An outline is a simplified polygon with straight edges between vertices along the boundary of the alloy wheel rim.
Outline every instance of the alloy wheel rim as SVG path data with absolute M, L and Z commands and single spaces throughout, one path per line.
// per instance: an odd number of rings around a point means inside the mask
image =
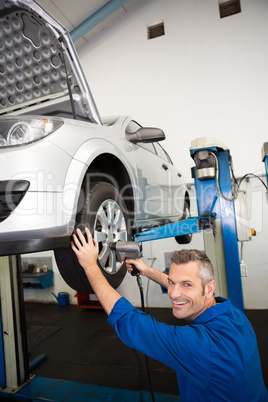
M 117 202 L 111 199 L 107 199 L 99 206 L 94 223 L 94 237 L 99 245 L 99 251 L 98 260 L 100 265 L 105 272 L 109 274 L 116 274 L 121 269 L 123 254 L 110 249 L 110 244 L 120 240 L 127 241 L 127 230 L 126 221 L 122 209 Z

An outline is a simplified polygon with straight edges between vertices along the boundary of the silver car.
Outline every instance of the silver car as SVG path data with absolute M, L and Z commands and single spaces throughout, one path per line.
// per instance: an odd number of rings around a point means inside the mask
M 134 232 L 186 218 L 189 214 L 190 202 L 184 180 L 159 142 L 165 139 L 164 131 L 154 128 L 144 128 L 129 116 L 100 117 L 81 67 L 73 44 L 66 29 L 33 0 L 0 0 L 0 255 L 19 254 L 54 249 L 59 271 L 66 282 L 77 291 L 87 293 L 92 291 L 84 273 L 70 247 L 70 238 L 76 227 L 89 226 L 99 244 L 100 253 L 98 259 L 100 267 L 112 286 L 117 287 L 121 283 L 126 271 L 120 255 L 110 249 L 110 244 L 119 240 L 131 239 Z M 191 241 L 188 235 L 176 239 L 182 243 Z

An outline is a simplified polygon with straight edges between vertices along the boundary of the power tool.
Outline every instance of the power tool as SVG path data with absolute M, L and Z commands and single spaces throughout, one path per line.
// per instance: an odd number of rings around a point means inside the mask
M 111 243 L 110 245 L 110 249 L 115 251 L 117 252 L 124 253 L 126 259 L 138 259 L 142 257 L 142 243 L 140 243 L 132 241 L 123 241 L 119 240 L 119 241 Z M 133 270 L 131 271 L 131 275 L 134 276 L 139 276 L 140 274 L 139 270 L 138 270 L 134 264 L 131 264 Z

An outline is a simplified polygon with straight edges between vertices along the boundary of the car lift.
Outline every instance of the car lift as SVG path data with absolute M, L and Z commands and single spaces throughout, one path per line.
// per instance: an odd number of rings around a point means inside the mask
M 192 171 L 195 181 L 195 185 L 198 213 L 198 217 L 194 217 L 183 221 L 155 228 L 139 233 L 134 236 L 135 241 L 148 241 L 194 233 L 202 230 L 204 238 L 204 248 L 214 267 L 217 286 L 217 291 L 222 297 L 229 298 L 234 305 L 243 311 L 243 298 L 239 254 L 237 238 L 236 217 L 235 213 L 231 174 L 232 173 L 231 158 L 229 151 L 224 145 L 215 139 L 203 137 L 192 141 L 190 153 L 196 164 L 196 167 Z
M 196 233 L 203 231 L 205 251 L 213 263 L 218 292 L 221 296 L 229 298 L 234 305 L 243 310 L 243 298 L 234 203 L 231 174 L 232 173 L 231 158 L 229 151 L 222 143 L 213 139 L 203 137 L 195 140 L 191 143 L 190 153 L 196 164 L 192 171 L 195 182 L 198 216 L 175 223 L 143 231 L 133 236 L 134 241 L 143 242 Z M 26 325 L 23 296 L 20 256 L 0 257 L 0 286 L 1 308 L 0 327 L 2 335 L 0 339 L 0 398 L 33 401 L 73 401 L 73 395 L 80 400 L 107 400 L 111 401 L 126 400 L 135 402 L 140 400 L 139 391 L 123 390 L 37 377 L 30 374 L 30 370 L 34 361 L 29 365 L 27 347 Z M 155 393 L 157 401 L 181 400 L 173 395 Z M 150 401 L 151 397 L 149 391 L 143 391 L 143 401 Z

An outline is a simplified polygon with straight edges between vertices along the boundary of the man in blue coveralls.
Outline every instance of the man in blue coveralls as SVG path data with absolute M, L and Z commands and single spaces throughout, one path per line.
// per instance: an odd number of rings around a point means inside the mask
M 216 401 L 237 402 L 268 402 L 268 394 L 264 384 L 255 334 L 245 315 L 238 309 L 231 305 L 230 301 L 222 298 L 214 298 L 214 291 L 216 286 L 212 264 L 205 254 L 197 250 L 183 250 L 174 252 L 168 276 L 147 265 L 141 260 L 127 260 L 127 267 L 131 272 L 131 263 L 137 267 L 141 274 L 167 288 L 172 303 L 174 317 L 186 319 L 188 326 L 173 326 L 158 322 L 153 318 L 134 307 L 114 289 L 109 284 L 101 272 L 97 264 L 98 244 L 91 236 L 90 231 L 86 229 L 87 240 L 78 228 L 77 235 L 72 236 L 74 240 L 72 247 L 78 258 L 80 264 L 84 269 L 94 291 L 108 316 L 108 321 L 113 327 L 122 341 L 129 346 L 171 367 L 176 371 L 181 400 L 191 402 Z

